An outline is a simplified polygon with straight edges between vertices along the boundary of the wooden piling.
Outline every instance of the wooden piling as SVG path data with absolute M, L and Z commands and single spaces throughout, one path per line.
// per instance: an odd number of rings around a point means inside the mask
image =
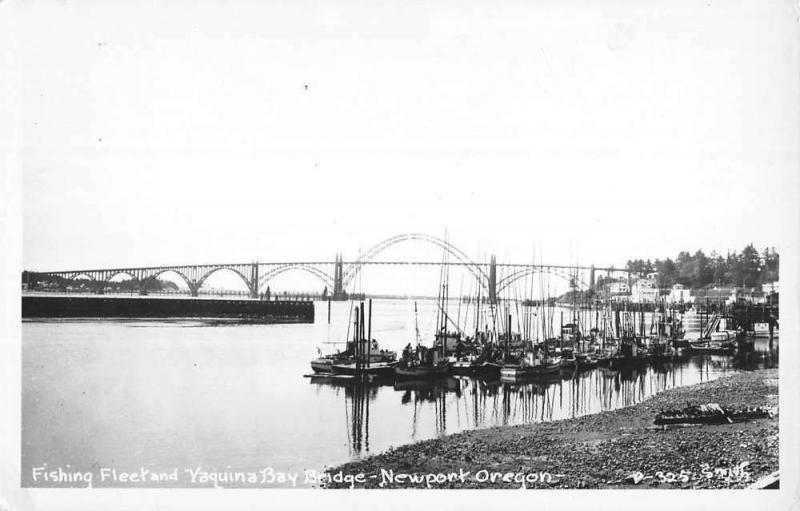
M 368 344 L 367 351 L 367 367 L 370 368 L 371 358 L 371 352 L 372 338 L 371 334 L 372 312 L 372 299 L 369 299 L 369 314 L 368 331 L 367 340 Z

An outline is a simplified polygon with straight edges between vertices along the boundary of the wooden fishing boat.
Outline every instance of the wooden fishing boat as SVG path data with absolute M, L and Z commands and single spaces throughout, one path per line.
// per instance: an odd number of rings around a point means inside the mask
M 581 370 L 585 370 L 590 369 L 595 367 L 599 364 L 599 360 L 594 354 L 590 353 L 578 353 L 573 356 L 575 356 L 577 369 Z
M 474 360 L 456 360 L 449 363 L 449 371 L 453 374 L 461 375 L 465 375 L 474 374 L 476 368 L 476 364 Z
M 328 373 L 334 373 L 334 366 L 347 366 L 351 364 L 355 366 L 357 359 L 362 366 L 371 365 L 377 365 L 395 362 L 398 354 L 394 351 L 381 349 L 376 340 L 363 335 L 363 313 L 359 323 L 359 309 L 356 308 L 353 339 L 346 342 L 346 350 L 323 356 L 318 347 L 317 349 L 320 357 L 309 362 L 314 372 L 319 374 Z M 371 329 L 371 300 L 370 302 L 370 331 Z
M 500 370 L 502 363 L 492 361 L 480 356 L 472 356 L 470 357 L 465 357 L 459 360 L 449 362 L 449 373 L 456 375 L 499 375 Z
M 399 379 L 431 379 L 446 376 L 448 371 L 448 363 L 445 359 L 436 364 L 426 364 L 404 365 L 396 364 L 393 369 L 395 377 Z
M 564 348 L 561 352 L 559 363 L 560 367 L 564 369 L 575 369 L 577 366 L 577 359 L 575 353 L 570 349 Z
M 696 341 L 691 343 L 689 350 L 693 353 L 704 354 L 727 355 L 735 355 L 735 347 L 731 345 L 721 343 L 709 340 L 703 340 L 701 341 Z
M 707 338 L 692 342 L 689 348 L 692 353 L 727 355 L 732 355 L 735 353 L 736 343 L 731 337 L 730 333 L 726 331 L 714 332 Z
M 333 373 L 333 365 L 341 364 L 355 363 L 355 342 L 349 341 L 347 350 L 329 355 L 322 356 L 309 362 L 314 373 Z M 380 349 L 376 340 L 369 341 L 363 339 L 359 358 L 365 365 L 369 360 L 369 364 L 387 363 L 396 361 L 397 356 L 396 352 L 388 350 Z
M 329 355 L 311 361 L 310 363 L 312 370 L 316 373 L 332 373 L 332 368 L 334 364 L 347 362 L 348 358 L 347 357 L 339 358 Z
M 496 362 L 486 361 L 481 363 L 477 369 L 477 374 L 488 377 L 495 377 L 500 375 L 502 364 Z
M 399 362 L 380 362 L 367 365 L 365 364 L 360 367 L 361 374 L 376 377 L 391 377 L 394 373 L 395 368 Z M 359 369 L 355 361 L 348 361 L 346 362 L 333 364 L 331 372 L 335 375 L 350 375 L 354 376 L 358 374 Z
M 410 343 L 405 349 L 399 362 L 393 369 L 395 378 L 399 380 L 421 380 L 439 378 L 447 375 L 449 363 L 447 358 L 449 345 L 455 353 L 457 346 L 462 345 L 460 332 L 453 333 L 448 331 L 448 323 L 455 323 L 449 318 L 447 310 L 449 287 L 449 266 L 444 265 L 442 269 L 439 294 L 437 301 L 437 327 L 432 348 L 427 348 L 421 344 L 418 323 L 418 316 L 417 305 L 415 301 L 415 317 L 416 349 L 412 349 Z
M 524 363 L 520 364 L 504 364 L 500 370 L 500 375 L 501 379 L 506 379 L 510 380 L 530 378 L 558 374 L 561 368 L 560 361 L 555 359 L 541 361 L 532 365 Z

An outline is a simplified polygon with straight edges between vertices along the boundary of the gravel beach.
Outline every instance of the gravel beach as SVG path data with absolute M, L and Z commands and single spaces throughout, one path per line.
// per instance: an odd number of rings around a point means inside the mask
M 637 405 L 609 412 L 547 423 L 500 427 L 469 431 L 402 446 L 363 460 L 328 469 L 328 488 L 607 488 L 743 488 L 778 469 L 778 369 L 767 369 L 727 376 L 714 381 L 665 391 Z M 724 407 L 768 407 L 774 411 L 773 417 L 729 424 L 663 428 L 652 425 L 659 411 L 715 402 Z

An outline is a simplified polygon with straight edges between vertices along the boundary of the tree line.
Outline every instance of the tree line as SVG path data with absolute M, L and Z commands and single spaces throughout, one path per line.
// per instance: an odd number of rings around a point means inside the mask
M 33 288 L 37 287 L 37 283 L 41 283 L 44 288 L 65 288 L 69 286 L 76 287 L 81 287 L 81 285 L 88 287 L 96 286 L 101 284 L 87 278 L 76 278 L 72 279 L 66 278 L 56 275 L 40 274 L 35 272 L 22 271 L 22 283 L 27 283 Z M 137 291 L 141 289 L 142 283 L 139 279 L 126 279 L 118 281 L 111 281 L 103 283 L 105 287 L 110 287 L 113 291 L 124 292 Z M 173 281 L 157 278 L 150 280 L 147 284 L 147 289 L 152 292 L 163 291 L 176 291 L 180 289 Z
M 654 272 L 658 273 L 656 281 L 659 288 L 668 288 L 680 283 L 688 288 L 699 288 L 715 286 L 756 287 L 778 280 L 779 256 L 774 247 L 768 247 L 759 252 L 751 242 L 740 252 L 729 252 L 724 256 L 714 251 L 707 255 L 700 249 L 693 254 L 682 250 L 674 260 L 670 258 L 650 260 L 635 259 L 626 261 L 626 269 L 641 277 Z

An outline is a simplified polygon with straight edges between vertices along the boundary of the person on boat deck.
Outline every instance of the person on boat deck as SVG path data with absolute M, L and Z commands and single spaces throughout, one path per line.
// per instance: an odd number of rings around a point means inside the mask
M 427 363 L 430 361 L 429 358 L 429 350 L 425 347 L 420 345 L 419 349 L 418 358 L 420 362 Z

